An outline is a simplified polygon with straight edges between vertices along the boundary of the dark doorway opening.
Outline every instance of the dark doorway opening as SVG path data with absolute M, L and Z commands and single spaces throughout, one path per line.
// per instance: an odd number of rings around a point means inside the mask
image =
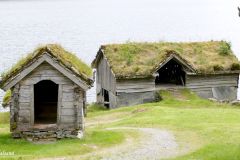
M 156 85 L 167 84 L 183 85 L 184 87 L 185 83 L 185 72 L 183 71 L 183 67 L 178 63 L 174 60 L 173 59 L 168 62 L 162 67 L 156 72 L 158 72 L 158 76 L 156 77 L 155 82 Z
M 34 123 L 37 124 L 56 124 L 57 122 L 57 115 L 58 95 L 58 84 L 56 84 L 53 82 L 49 80 L 44 80 L 34 85 Z
M 109 107 L 109 92 L 107 90 L 103 89 L 104 103 L 104 107 L 105 105 L 108 109 Z

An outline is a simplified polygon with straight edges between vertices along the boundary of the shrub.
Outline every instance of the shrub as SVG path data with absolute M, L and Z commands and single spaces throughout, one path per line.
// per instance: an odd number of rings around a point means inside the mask
M 222 55 L 229 55 L 231 52 L 231 43 L 222 42 L 219 49 L 219 54 Z
M 160 92 L 156 92 L 154 93 L 155 101 L 156 102 L 158 102 L 162 100 L 162 98 L 160 94 Z
M 213 68 L 214 71 L 220 71 L 225 69 L 221 66 L 219 65 L 214 65 Z
M 141 69 L 137 66 L 135 68 L 134 66 L 134 71 L 137 72 Z
M 11 98 L 11 93 L 12 95 L 11 90 L 8 90 L 5 94 L 3 98 L 2 106 L 5 107 L 7 107 L 10 102 Z
M 102 111 L 108 110 L 106 107 L 96 103 L 93 103 L 87 106 L 87 112 L 91 112 Z
M 238 63 L 233 63 L 231 66 L 231 70 L 240 70 L 240 64 Z

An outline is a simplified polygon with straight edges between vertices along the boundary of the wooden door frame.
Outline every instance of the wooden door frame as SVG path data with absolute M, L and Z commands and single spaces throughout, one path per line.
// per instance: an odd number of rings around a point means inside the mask
M 43 81 L 43 80 L 39 81 L 37 83 L 30 85 L 30 89 L 31 91 L 29 92 L 33 93 L 31 95 L 31 100 L 30 105 L 31 105 L 30 109 L 31 107 L 30 120 L 30 125 L 33 127 L 35 123 L 35 112 L 34 114 L 35 109 L 34 96 L 35 98 L 34 93 L 34 85 L 35 85 L 40 82 Z M 57 116 L 56 125 L 58 126 L 60 125 L 60 121 L 61 109 L 60 111 L 62 104 L 62 84 L 58 84 L 56 83 L 58 85 L 58 94 L 57 109 Z M 55 84 L 55 82 L 51 80 L 48 79 L 48 80 L 54 82 Z

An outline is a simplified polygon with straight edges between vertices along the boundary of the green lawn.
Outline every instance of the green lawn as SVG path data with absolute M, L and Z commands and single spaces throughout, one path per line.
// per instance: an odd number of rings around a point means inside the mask
M 68 155 L 70 156 L 79 155 L 96 152 L 99 148 L 110 147 L 122 143 L 129 133 L 127 132 L 105 130 L 105 128 L 112 127 L 128 126 L 141 127 L 149 127 L 166 129 L 173 132 L 180 146 L 184 146 L 184 144 L 190 144 L 190 151 L 186 154 L 180 157 L 174 158 L 177 160 L 240 160 L 240 107 L 212 102 L 198 98 L 197 96 L 183 89 L 180 96 L 178 95 L 174 96 L 167 92 L 162 92 L 161 94 L 164 99 L 163 101 L 156 103 L 152 103 L 130 107 L 125 107 L 113 110 L 107 110 L 95 105 L 90 106 L 86 123 L 93 124 L 86 127 L 86 134 L 84 140 L 70 140 L 72 139 L 61 140 L 52 144 L 34 144 L 21 140 L 14 140 L 10 138 L 9 129 L 6 119 L 7 115 L 0 113 L 0 151 L 13 151 L 17 154 L 15 158 L 22 157 L 30 159 L 34 157 L 59 157 Z
M 16 156 L 4 156 L 6 157 L 0 155 L 0 159 L 31 159 L 45 157 L 58 157 L 80 155 L 93 152 L 99 148 L 110 147 L 114 145 L 122 142 L 125 138 L 124 133 L 117 131 L 107 131 L 99 127 L 90 128 L 85 130 L 85 134 L 84 138 L 80 140 L 78 139 L 68 139 L 60 140 L 56 142 L 47 144 L 34 144 L 30 142 L 24 140 L 18 139 L 12 139 L 9 130 L 9 126 L 8 121 L 9 113 L 0 113 L 0 152 L 4 151 L 7 152 L 14 152 Z

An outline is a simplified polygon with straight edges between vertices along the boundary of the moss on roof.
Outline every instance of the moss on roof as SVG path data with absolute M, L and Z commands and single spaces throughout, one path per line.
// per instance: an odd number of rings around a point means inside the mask
M 84 80 L 89 84 L 93 84 L 91 79 L 92 75 L 92 69 L 86 64 L 82 61 L 74 54 L 67 51 L 62 47 L 60 45 L 54 44 L 47 44 L 47 45 L 39 47 L 31 53 L 29 54 L 25 57 L 19 60 L 11 69 L 6 72 L 2 73 L 2 78 L 1 82 L 0 87 L 6 82 L 10 79 L 15 76 L 20 72 L 34 60 L 46 53 L 50 54 L 52 56 L 57 59 L 60 63 L 69 69 L 75 74 Z
M 169 42 L 147 43 L 134 43 L 132 42 L 124 44 L 114 44 L 104 45 L 99 49 L 103 50 L 104 54 L 108 60 L 111 67 L 117 78 L 127 78 L 150 77 L 155 70 L 159 65 L 162 62 L 169 56 L 169 51 L 174 52 L 182 58 L 191 66 L 195 69 L 197 74 L 213 74 L 220 71 L 227 72 L 236 70 L 240 69 L 239 61 L 233 53 L 231 49 L 231 44 L 224 41 L 210 41 L 206 42 L 184 42 L 176 43 Z

